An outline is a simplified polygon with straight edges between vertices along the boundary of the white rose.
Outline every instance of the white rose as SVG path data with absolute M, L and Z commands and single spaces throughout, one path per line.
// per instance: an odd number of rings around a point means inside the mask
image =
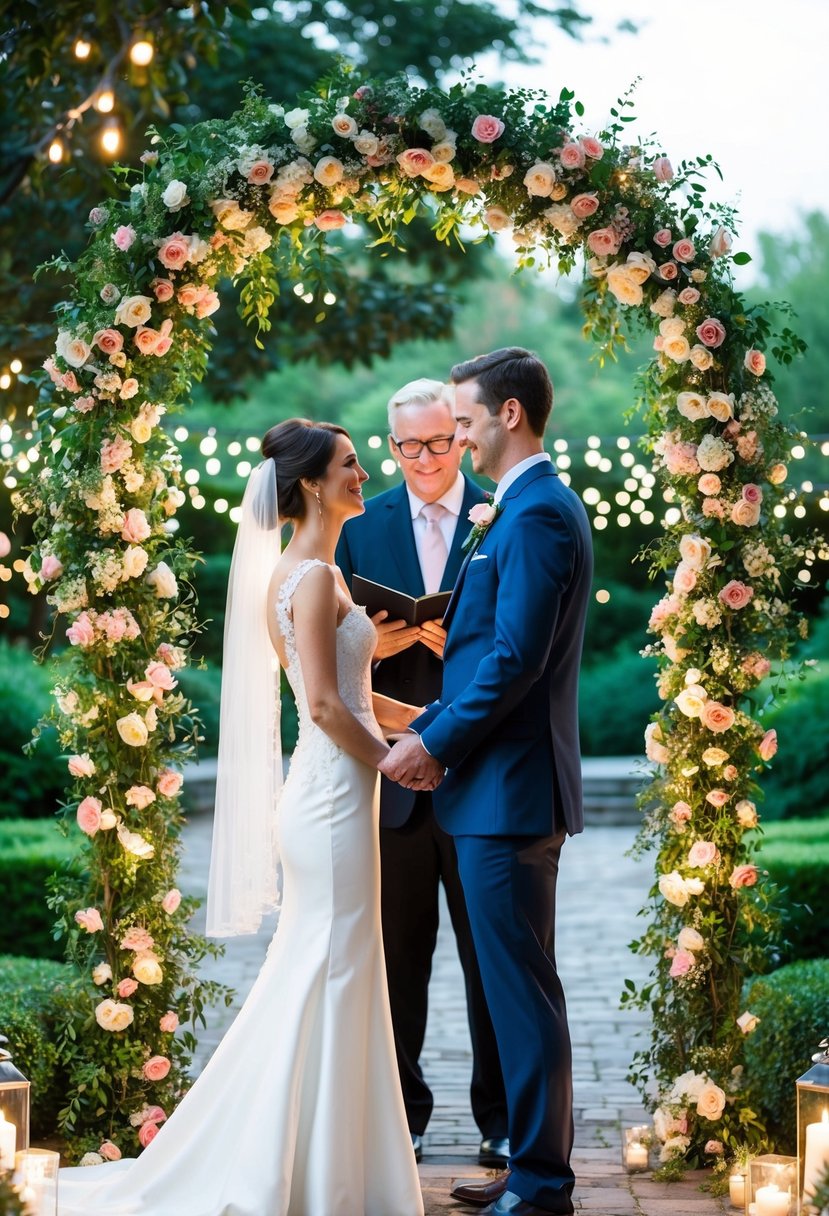
M 163 981 L 163 971 L 154 952 L 147 951 L 138 953 L 132 967 L 133 976 L 141 983 L 147 985 L 154 985 Z
M 125 1029 L 132 1023 L 134 1016 L 132 1008 L 124 1003 L 117 1002 L 111 999 L 105 999 L 95 1009 L 96 1020 L 102 1029 L 112 1032 L 119 1032 Z
M 658 881 L 658 888 L 660 892 L 667 901 L 677 907 L 684 907 L 689 898 L 685 881 L 677 871 L 673 871 L 660 877 Z
M 307 154 L 314 150 L 317 144 L 316 140 L 306 127 L 301 126 L 296 128 L 292 132 L 292 140 L 300 152 Z
M 685 391 L 678 394 L 676 402 L 678 412 L 690 421 L 697 421 L 707 416 L 706 397 L 701 393 L 690 391 Z
M 425 131 L 434 140 L 439 141 L 444 139 L 446 134 L 446 126 L 439 112 L 434 108 L 429 108 L 421 114 L 419 122 L 420 128 Z
M 711 393 L 707 400 L 707 410 L 709 415 L 724 423 L 734 416 L 734 395 L 716 391 Z
M 117 720 L 116 725 L 119 735 L 124 743 L 129 746 L 136 747 L 145 745 L 148 739 L 148 731 L 144 722 L 137 713 L 133 712 Z
M 115 813 L 110 809 L 106 809 L 102 811 L 99 827 L 100 830 L 110 830 L 116 826 L 117 820 Z
M 126 852 L 142 860 L 148 860 L 154 856 L 154 848 L 141 834 L 130 831 L 122 823 L 117 830 L 118 840 Z
M 284 121 L 286 126 L 292 131 L 300 127 L 305 127 L 310 117 L 310 113 L 307 109 L 295 108 L 284 114 Z
M 448 141 L 437 142 L 432 148 L 431 152 L 436 162 L 447 163 L 453 160 L 456 154 L 456 145 Z
M 697 1074 L 690 1070 L 677 1077 L 668 1097 L 668 1102 L 680 1102 L 685 1098 L 689 1098 L 696 1102 L 708 1079 L 704 1074 Z
M 708 540 L 695 534 L 686 534 L 681 538 L 679 548 L 682 560 L 694 570 L 703 570 L 711 555 L 711 545 Z
M 316 181 L 329 188 L 342 180 L 344 173 L 343 163 L 338 158 L 331 156 L 325 156 L 319 160 L 315 166 L 313 175 Z
M 704 881 L 699 878 L 693 877 L 685 879 L 685 884 L 686 890 L 689 895 L 700 895 L 704 891 L 705 885 Z
M 117 325 L 121 324 L 134 328 L 147 324 L 151 316 L 152 299 L 142 294 L 123 298 L 116 311 L 114 320 Z
M 157 598 L 161 599 L 168 598 L 175 598 L 178 594 L 178 586 L 176 577 L 168 565 L 162 560 L 146 578 L 146 583 L 154 588 Z
M 108 963 L 100 963 L 92 970 L 92 978 L 95 985 L 100 986 L 112 979 L 112 969 Z
M 637 306 L 641 304 L 643 299 L 642 287 L 632 278 L 627 267 L 614 262 L 607 270 L 607 286 L 616 299 L 621 303 L 628 306 Z
M 544 210 L 543 214 L 553 229 L 557 231 L 566 238 L 572 236 L 580 226 L 581 222 L 574 214 L 569 205 L 557 203 Z
M 556 180 L 555 171 L 552 165 L 547 162 L 537 162 L 528 170 L 523 179 L 523 183 L 530 195 L 538 197 L 549 197 Z
M 342 112 L 335 115 L 331 124 L 334 131 L 343 138 L 353 139 L 358 133 L 358 125 L 352 116 Z
M 650 311 L 655 314 L 664 318 L 669 318 L 673 316 L 676 300 L 676 292 L 672 289 L 666 289 L 654 300 L 650 306 Z
M 689 926 L 685 926 L 680 932 L 678 936 L 678 945 L 680 950 L 689 951 L 693 953 L 702 951 L 705 947 L 705 941 L 701 934 L 696 930 Z
M 174 212 L 179 211 L 190 202 L 186 184 L 184 182 L 174 179 L 167 186 L 162 194 L 162 201 L 169 211 Z
M 714 359 L 713 353 L 706 347 L 700 344 L 696 344 L 691 348 L 690 355 L 690 359 L 693 365 L 697 370 L 704 371 L 709 369 L 713 365 Z
M 690 1138 L 686 1135 L 676 1135 L 665 1141 L 660 1151 L 660 1162 L 668 1161 L 672 1156 L 684 1155 L 690 1144 Z
M 361 155 L 366 156 L 373 156 L 377 153 L 380 142 L 378 136 L 367 130 L 362 130 L 353 140 L 355 150 Z
M 148 559 L 148 555 L 144 549 L 139 546 L 134 546 L 130 545 L 124 553 L 123 565 L 125 578 L 129 578 L 138 577 L 143 573 L 146 567 Z
M 725 1106 L 726 1099 L 724 1091 L 709 1080 L 704 1086 L 697 1100 L 697 1113 L 702 1117 L 711 1120 L 718 1120 L 721 1116 Z
M 667 318 L 660 323 L 659 330 L 660 334 L 666 338 L 680 336 L 684 334 L 685 328 L 684 322 L 681 318 L 672 316 Z
M 675 703 L 680 711 L 689 718 L 699 718 L 708 695 L 699 684 L 693 684 L 684 688 L 675 699 Z

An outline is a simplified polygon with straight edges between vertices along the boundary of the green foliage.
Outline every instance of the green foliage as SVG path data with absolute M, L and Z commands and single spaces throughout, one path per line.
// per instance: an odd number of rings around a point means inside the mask
M 766 1120 L 770 1141 L 778 1152 L 796 1153 L 796 1113 L 795 1080 L 811 1066 L 811 1058 L 829 1021 L 829 959 L 795 962 L 748 984 L 743 1005 L 760 1020 L 757 1026 L 747 1037 L 745 1051 L 748 1090 L 753 1104 Z
M 9 1041 L 9 1048 L 15 1065 L 31 1083 L 31 1131 L 33 1138 L 44 1138 L 53 1134 L 57 1127 L 58 1112 L 66 1086 L 65 1066 L 57 1049 L 58 1025 L 71 1001 L 76 979 L 73 968 L 65 964 L 24 957 L 0 955 L 0 1028 Z
M 18 1192 L 12 1184 L 12 1175 L 8 1173 L 0 1173 L 0 1216 L 26 1216 L 26 1210 Z
M 829 821 L 824 810 L 822 819 L 795 819 L 764 824 L 757 861 L 780 890 L 785 942 L 782 951 L 782 960 L 787 963 L 802 959 L 826 957 L 829 938 Z
M 15 915 L 0 919 L 0 952 L 29 955 L 37 958 L 60 959 L 65 948 L 54 932 L 55 920 L 46 903 L 49 880 L 58 871 L 69 885 L 74 882 L 69 871 L 70 864 L 77 855 L 77 845 L 61 835 L 53 819 L 40 821 L 18 819 L 0 821 L 0 887 Z
M 580 716 L 580 740 L 583 754 L 595 756 L 614 755 L 640 755 L 642 748 L 643 725 L 659 706 L 655 683 L 655 664 L 644 662 L 637 650 L 631 650 L 627 644 L 620 644 L 615 651 L 603 653 L 600 663 L 591 662 L 589 652 L 580 677 L 579 690 Z M 624 713 L 615 712 L 620 704 L 624 705 Z M 597 712 L 597 706 L 605 707 L 602 712 Z
M 819 760 L 826 755 L 826 733 L 829 720 L 829 666 L 820 670 L 808 671 L 800 681 L 791 682 L 777 703 L 766 711 L 763 717 L 764 725 L 777 731 L 779 748 L 775 763 L 764 785 L 766 812 L 772 818 L 800 818 L 824 815 L 829 809 L 829 766 Z
M 0 770 L 4 773 L 0 788 L 0 821 L 6 818 L 51 816 L 60 801 L 66 777 L 65 763 L 61 759 L 55 731 L 43 732 L 36 746 L 24 755 L 24 748 L 31 743 L 32 733 L 49 706 L 52 681 L 48 667 L 37 665 L 29 651 L 0 640 L 0 718 L 4 724 L 0 739 Z

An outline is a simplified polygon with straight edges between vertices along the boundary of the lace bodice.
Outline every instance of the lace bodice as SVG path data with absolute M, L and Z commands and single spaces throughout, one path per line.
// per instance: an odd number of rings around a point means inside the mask
M 377 732 L 372 708 L 371 687 L 371 661 L 376 640 L 376 633 L 362 606 L 353 605 L 337 627 L 336 643 L 338 688 L 344 704 L 371 729 Z M 318 559 L 306 559 L 295 567 L 280 586 L 276 602 L 277 621 L 287 657 L 286 674 L 296 699 L 299 724 L 298 748 L 307 744 L 311 739 L 323 734 L 310 717 L 300 661 L 297 652 L 292 607 L 292 600 L 295 590 L 306 573 L 314 567 L 327 564 Z

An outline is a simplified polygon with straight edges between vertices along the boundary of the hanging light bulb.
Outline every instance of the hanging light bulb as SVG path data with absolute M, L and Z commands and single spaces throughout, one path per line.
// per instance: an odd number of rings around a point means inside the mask
M 60 163 L 63 158 L 64 152 L 64 147 L 61 140 L 55 139 L 50 145 L 48 151 L 48 157 L 51 163 L 55 164 Z
M 100 142 L 102 147 L 105 152 L 111 155 L 116 155 L 120 149 L 121 143 L 121 134 L 117 123 L 113 123 L 104 128 L 100 138 Z
M 22 370 L 22 363 L 20 359 L 16 358 L 11 361 L 10 366 L 10 371 L 15 375 L 19 374 Z
M 109 88 L 105 86 L 99 93 L 95 101 L 95 107 L 101 113 L 110 113 L 114 110 L 115 100 L 113 91 Z
M 91 44 L 83 38 L 78 38 L 75 43 L 73 48 L 76 58 L 80 60 L 85 60 L 88 58 L 91 51 Z
M 154 54 L 154 48 L 152 43 L 145 38 L 141 37 L 135 40 L 130 49 L 129 55 L 133 64 L 140 67 L 145 67 L 149 65 L 153 58 Z

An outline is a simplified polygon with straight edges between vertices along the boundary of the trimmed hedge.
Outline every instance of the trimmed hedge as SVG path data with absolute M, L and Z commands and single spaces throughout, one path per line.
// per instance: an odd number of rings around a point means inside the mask
M 651 716 L 661 705 L 656 688 L 654 662 L 645 662 L 636 650 L 624 644 L 613 653 L 601 656 L 600 662 L 591 666 L 595 658 L 585 651 L 585 665 L 580 676 L 579 692 L 580 710 L 580 740 L 583 754 L 592 756 L 639 755 L 644 751 L 644 730 Z M 617 707 L 622 704 L 625 708 L 620 713 Z
M 53 939 L 54 914 L 46 907 L 47 880 L 76 855 L 78 845 L 60 834 L 54 820 L 0 820 L 0 888 L 3 892 L 5 906 L 14 910 L 14 916 L 0 917 L 0 951 L 37 958 L 58 959 L 63 958 L 63 944 Z
M 52 729 L 45 731 L 31 754 L 25 755 L 22 749 L 31 739 L 34 726 L 50 707 L 53 678 L 48 668 L 36 663 L 29 650 L 11 646 L 0 640 L 0 719 L 4 723 L 0 738 L 0 771 L 4 774 L 0 786 L 0 819 L 21 817 L 34 818 L 51 816 L 61 801 L 67 778 L 65 761 L 61 759 L 57 737 Z
M 826 763 L 826 732 L 829 719 L 829 667 L 823 670 L 811 671 L 805 679 L 790 685 L 778 705 L 771 708 L 762 717 L 763 727 L 777 729 L 779 749 L 763 782 L 765 796 L 764 815 L 769 818 L 807 818 L 823 816 L 829 809 L 829 767 Z
M 76 973 L 70 965 L 43 960 L 0 955 L 0 1030 L 7 1037 L 14 1064 L 31 1083 L 32 1109 L 32 1136 L 38 1140 L 51 1135 L 56 1131 L 58 1112 L 65 1100 L 68 1084 L 56 1046 L 58 1024 L 69 1001 Z
M 768 871 L 771 880 L 785 893 L 781 901 L 785 911 L 785 933 L 787 944 L 782 953 L 782 962 L 825 957 L 829 949 L 829 817 L 819 819 L 789 820 L 765 824 L 761 847 L 757 859 L 759 866 Z
M 753 1106 L 765 1119 L 775 1152 L 796 1153 L 796 1109 L 795 1080 L 811 1066 L 811 1057 L 829 1025 L 829 959 L 796 962 L 748 983 L 745 992 L 745 1007 L 759 1018 L 759 1024 L 746 1040 L 746 1071 L 748 1092 Z

